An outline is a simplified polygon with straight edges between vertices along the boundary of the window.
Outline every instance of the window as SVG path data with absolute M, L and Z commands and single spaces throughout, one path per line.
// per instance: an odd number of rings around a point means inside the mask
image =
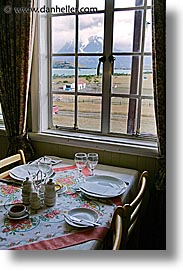
M 41 38 L 40 47 L 42 47 L 41 59 L 42 65 L 41 79 L 48 84 L 48 90 L 49 98 L 42 103 L 49 106 L 48 116 L 43 123 L 48 129 L 76 132 L 93 133 L 101 135 L 116 136 L 132 135 L 139 136 L 156 136 L 156 131 L 153 100 L 151 46 L 151 1 L 145 0 L 99 0 L 88 1 L 84 0 L 51 0 L 52 13 L 42 16 L 40 21 L 42 25 L 48 20 L 46 32 L 40 27 Z M 44 65 L 44 59 L 47 59 L 48 69 Z M 46 90 L 46 84 L 42 83 L 42 90 Z M 46 47 L 44 41 L 48 41 Z

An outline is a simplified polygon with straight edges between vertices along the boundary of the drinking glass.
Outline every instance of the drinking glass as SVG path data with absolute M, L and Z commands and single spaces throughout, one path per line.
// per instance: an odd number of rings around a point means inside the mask
M 45 184 L 48 178 L 52 173 L 52 162 L 50 158 L 46 157 L 43 157 L 39 159 L 38 164 L 39 169 L 41 176 L 41 181 L 44 181 Z
M 87 154 L 85 153 L 76 153 L 75 156 L 74 160 L 76 165 L 78 169 L 78 180 L 81 180 L 82 178 L 82 169 L 86 167 L 87 159 Z
M 39 189 L 39 195 L 42 200 L 44 197 L 45 185 L 49 177 L 51 176 L 52 172 L 52 162 L 50 158 L 43 156 L 45 157 L 40 158 L 38 162 L 39 171 L 38 173 L 38 177 L 40 174 L 39 181 L 40 182 Z
M 88 166 L 91 172 L 90 175 L 93 176 L 94 174 L 94 170 L 98 163 L 98 154 L 96 153 L 88 153 L 87 158 Z
M 35 189 L 38 190 L 38 183 L 37 178 L 39 170 L 38 164 L 35 163 L 35 161 L 31 161 L 27 163 L 27 171 L 30 179 L 33 183 Z

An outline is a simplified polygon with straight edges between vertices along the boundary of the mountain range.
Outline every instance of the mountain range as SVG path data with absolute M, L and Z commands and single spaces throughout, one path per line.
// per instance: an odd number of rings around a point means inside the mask
M 102 53 L 103 51 L 103 38 L 98 36 L 90 36 L 88 39 L 88 43 L 86 44 L 82 42 L 79 42 L 78 48 L 78 52 L 81 53 Z M 65 45 L 57 52 L 60 53 L 73 53 L 75 49 L 75 44 L 73 40 L 70 41 L 65 43 Z
M 99 36 L 95 35 L 96 36 L 90 36 L 87 43 L 79 42 L 78 45 L 78 52 L 87 54 L 88 53 L 101 53 L 101 57 L 102 56 L 103 50 L 103 38 Z M 96 68 L 98 64 L 99 58 L 99 56 L 85 56 L 83 57 L 79 57 L 79 68 Z M 63 61 L 63 57 L 59 58 L 60 57 L 55 57 L 53 61 L 53 68 L 74 68 L 73 59 L 73 57 L 66 57 Z M 118 69 L 129 69 L 131 66 L 131 57 L 129 56 L 118 56 L 115 62 L 115 68 Z M 75 43 L 72 39 L 71 41 L 65 43 L 64 46 L 57 52 L 62 54 L 67 53 L 74 53 L 75 49 Z M 120 50 L 118 49 L 114 49 L 114 52 L 120 52 Z M 147 64 L 148 67 L 151 64 Z M 125 51 L 124 47 L 122 50 Z

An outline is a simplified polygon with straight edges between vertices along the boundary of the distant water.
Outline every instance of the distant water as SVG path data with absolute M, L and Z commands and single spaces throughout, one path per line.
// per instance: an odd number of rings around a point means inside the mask
M 75 74 L 75 70 L 73 69 L 61 69 L 57 68 L 59 69 L 52 69 L 52 75 L 66 76 L 74 76 Z M 97 70 L 95 69 L 79 69 L 79 76 L 88 75 L 95 75 L 97 74 Z M 131 70 L 129 69 L 115 69 L 114 73 L 119 74 L 131 74 Z M 152 73 L 152 71 L 150 70 L 144 70 L 144 72 L 148 73 Z
M 59 69 L 52 69 L 52 75 L 66 76 L 71 76 L 75 74 L 75 70 L 73 69 L 61 69 L 57 68 Z M 97 70 L 95 69 L 79 69 L 79 76 L 86 75 L 95 75 L 97 74 Z M 122 74 L 130 74 L 131 72 L 131 70 L 127 69 L 115 69 L 115 73 Z

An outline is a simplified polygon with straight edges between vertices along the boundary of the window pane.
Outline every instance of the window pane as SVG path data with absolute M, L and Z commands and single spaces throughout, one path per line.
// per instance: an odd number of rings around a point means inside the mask
M 97 93 L 102 93 L 102 77 L 101 75 L 99 76 L 96 75 L 98 62 L 99 57 L 91 56 L 93 57 L 88 56 L 86 57 L 79 57 L 79 65 L 78 76 L 79 74 L 78 87 L 80 92 Z M 100 73 L 102 73 L 102 66 L 101 64 Z
M 145 57 L 144 60 L 143 80 L 142 85 L 142 94 L 144 95 L 148 95 L 153 96 L 153 81 L 152 68 L 151 57 Z
M 138 13 L 138 18 L 136 21 L 136 27 L 134 31 L 134 27 L 135 11 L 122 11 L 120 12 L 115 12 L 114 17 L 114 27 L 113 32 L 114 30 L 114 36 L 113 51 L 116 52 L 136 51 L 140 51 L 140 47 L 141 43 L 140 37 L 136 43 L 133 43 L 134 36 L 134 32 L 136 34 L 136 38 L 138 33 L 140 33 L 140 35 L 141 36 L 141 27 L 142 11 L 137 11 L 136 14 Z
M 133 0 L 115 0 L 115 8 L 122 8 L 136 6 L 142 6 L 144 4 L 144 0 L 137 0 L 139 1 Z M 137 5 L 136 3 L 137 1 Z
M 79 36 L 78 47 L 78 51 L 82 53 L 102 53 L 103 51 L 103 47 L 104 27 L 104 18 L 103 14 L 88 14 L 86 15 L 80 15 L 79 18 Z
M 53 126 L 58 126 L 73 127 L 74 125 L 74 96 L 72 95 L 63 95 L 53 94 L 53 105 L 52 109 L 53 115 Z
M 143 133 L 149 133 L 155 135 L 157 135 L 156 129 L 155 118 L 154 105 L 154 101 L 149 99 L 143 99 L 142 102 L 141 119 L 141 128 L 140 132 Z
M 52 52 L 55 53 L 73 53 L 75 50 L 75 16 L 62 16 L 58 17 L 53 17 L 52 20 Z
M 114 62 L 114 73 L 112 77 L 112 93 L 123 94 L 129 94 L 130 92 L 131 71 L 132 56 L 124 56 L 122 57 L 116 57 L 116 59 Z
M 93 1 L 89 0 L 79 0 L 79 8 L 85 7 L 87 8 L 91 8 L 96 7 L 98 11 L 99 10 L 104 10 L 105 6 L 105 0 L 99 0 L 101 1 L 97 0 L 91 0 Z
M 111 101 L 111 106 L 110 125 L 110 132 L 117 133 L 126 133 L 127 129 L 127 124 L 129 99 L 125 98 L 112 98 Z
M 145 52 L 152 52 L 152 25 L 151 10 L 147 10 L 146 21 L 146 25 L 145 40 Z
M 70 92 L 74 90 L 75 76 L 75 68 L 74 57 L 53 57 L 52 60 L 52 90 L 57 91 L 66 91 Z
M 79 96 L 78 99 L 78 105 L 79 109 L 78 118 L 78 123 L 79 129 L 93 131 L 100 131 L 101 129 L 101 104 L 102 100 L 101 97 L 87 96 Z

